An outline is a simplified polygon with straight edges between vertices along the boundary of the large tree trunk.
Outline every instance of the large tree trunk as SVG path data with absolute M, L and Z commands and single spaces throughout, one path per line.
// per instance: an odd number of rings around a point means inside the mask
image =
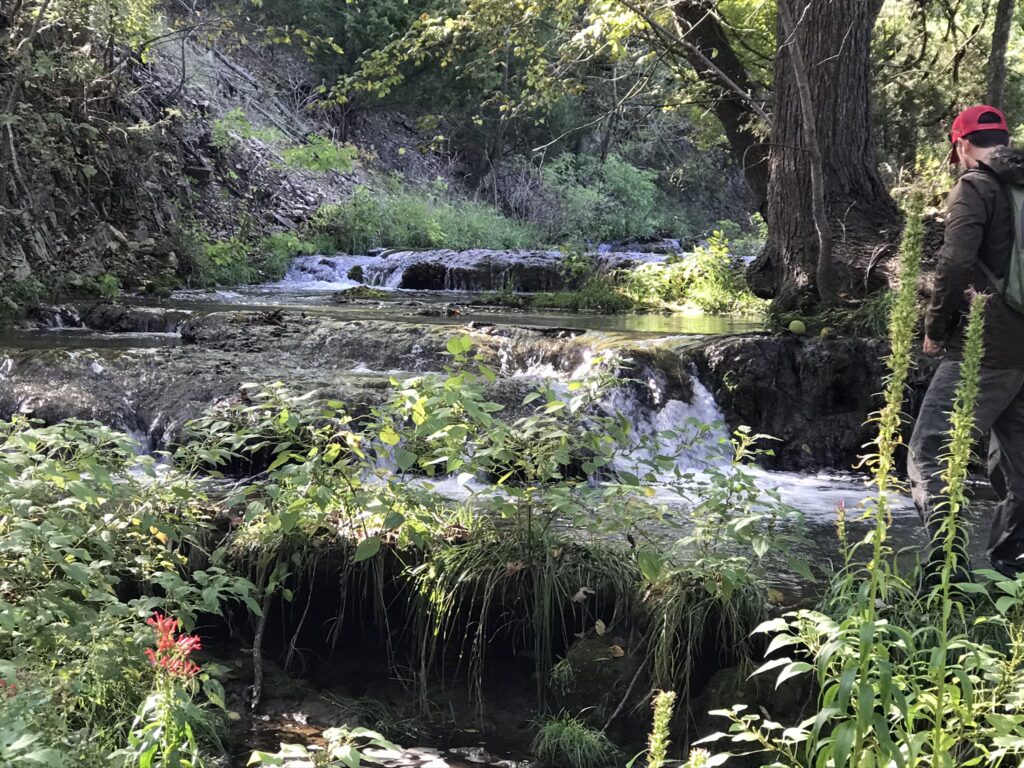
M 1015 0 L 999 0 L 997 8 L 990 55 L 987 68 L 987 91 L 985 103 L 989 105 L 1001 108 L 1002 104 L 1007 72 L 1006 63 L 1006 56 L 1013 18 Z
M 683 54 L 698 75 L 716 91 L 717 95 L 712 110 L 721 123 L 733 154 L 741 166 L 747 182 L 754 195 L 757 208 L 764 213 L 768 184 L 768 152 L 763 140 L 755 133 L 759 114 L 755 104 L 763 98 L 763 87 L 752 80 L 729 40 L 716 12 L 714 0 L 680 0 L 673 7 L 679 32 L 684 45 Z
M 784 2 L 796 26 L 796 37 L 805 61 L 821 153 L 826 210 L 834 241 L 835 280 L 842 293 L 851 296 L 864 293 L 864 276 L 868 265 L 878 256 L 878 247 L 893 242 L 899 231 L 899 214 L 879 176 L 870 127 L 870 38 L 882 0 L 778 0 Z M 774 299 L 774 308 L 786 311 L 814 303 L 820 240 L 812 214 L 812 191 L 809 146 L 802 118 L 800 96 L 782 24 L 777 27 L 779 46 L 775 66 L 774 104 L 767 206 L 768 239 L 765 249 L 750 269 L 749 279 L 756 294 Z

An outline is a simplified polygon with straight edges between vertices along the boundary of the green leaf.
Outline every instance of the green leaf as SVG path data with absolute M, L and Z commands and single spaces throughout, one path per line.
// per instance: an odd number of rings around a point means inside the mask
M 379 437 L 384 444 L 390 446 L 396 446 L 400 441 L 400 435 L 395 431 L 391 425 L 388 425 L 380 432 Z
M 786 680 L 812 670 L 813 666 L 806 662 L 798 661 L 790 664 L 779 674 L 776 683 L 776 689 L 782 685 Z
M 282 766 L 285 760 L 275 754 L 259 751 L 254 751 L 248 760 L 247 765 Z
M 359 542 L 357 546 L 354 558 L 354 562 L 359 562 L 371 558 L 380 550 L 381 542 L 379 537 L 374 536 L 365 539 Z
M 661 576 L 664 568 L 664 560 L 658 553 L 651 549 L 643 549 L 637 552 L 636 558 L 638 567 L 646 580 L 652 583 L 656 583 Z
M 463 355 L 467 353 L 471 350 L 473 345 L 471 336 L 466 335 L 453 337 L 448 340 L 446 347 L 448 352 L 454 355 Z
M 62 768 L 65 764 L 64 756 L 55 749 L 49 748 L 37 750 L 22 756 L 22 760 L 32 761 L 38 763 L 54 768 Z
M 853 723 L 849 722 L 843 722 L 837 726 L 832 735 L 831 749 L 829 751 L 833 755 L 835 768 L 844 768 L 849 760 L 852 751 L 853 743 L 855 736 L 855 727 Z
M 341 761 L 348 768 L 359 768 L 360 764 L 360 753 L 352 745 L 346 744 L 338 747 L 333 750 L 331 756 Z
M 396 464 L 401 472 L 405 472 L 415 465 L 419 455 L 396 445 L 394 449 L 394 456 Z

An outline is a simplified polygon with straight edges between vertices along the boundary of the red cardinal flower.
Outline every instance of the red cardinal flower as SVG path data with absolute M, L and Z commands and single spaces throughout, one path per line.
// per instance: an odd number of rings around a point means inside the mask
M 199 666 L 188 658 L 191 653 L 201 648 L 201 639 L 194 635 L 176 635 L 181 623 L 176 619 L 157 612 L 145 622 L 153 628 L 156 635 L 156 649 L 146 649 L 145 653 L 151 665 L 176 678 L 188 679 L 196 676 L 201 670 Z

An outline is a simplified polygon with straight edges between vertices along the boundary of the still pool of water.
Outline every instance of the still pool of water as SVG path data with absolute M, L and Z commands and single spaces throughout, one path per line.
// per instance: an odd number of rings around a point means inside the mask
M 227 291 L 181 291 L 166 299 L 136 297 L 131 300 L 140 305 L 198 312 L 300 310 L 344 320 L 378 319 L 387 321 L 450 325 L 459 325 L 472 322 L 511 326 L 546 328 L 565 328 L 644 335 L 721 335 L 761 331 L 765 329 L 764 319 L 757 316 L 717 316 L 698 314 L 633 313 L 610 315 L 529 310 L 523 311 L 467 306 L 476 295 L 458 292 L 389 291 L 386 299 L 339 304 L 332 299 L 333 293 L 304 286 L 288 290 L 275 286 L 253 286 Z
M 182 343 L 180 335 L 175 333 L 104 333 L 82 328 L 70 328 L 39 330 L 0 328 L 0 349 L 21 349 L 38 350 L 61 349 L 76 350 L 99 349 L 150 349 L 177 346 Z

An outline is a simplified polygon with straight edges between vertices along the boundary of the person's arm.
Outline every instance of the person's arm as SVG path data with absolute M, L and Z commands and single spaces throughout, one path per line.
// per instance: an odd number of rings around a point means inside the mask
M 965 302 L 965 293 L 972 281 L 988 218 L 986 202 L 970 177 L 964 177 L 954 188 L 950 194 L 947 210 L 944 241 L 936 269 L 931 300 L 925 316 L 926 354 L 931 346 L 932 353 L 952 334 Z

